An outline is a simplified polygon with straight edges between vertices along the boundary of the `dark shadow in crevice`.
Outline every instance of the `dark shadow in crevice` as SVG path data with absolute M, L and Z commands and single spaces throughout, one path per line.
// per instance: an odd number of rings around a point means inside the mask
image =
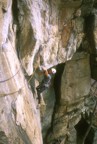
M 19 56 L 20 48 L 19 44 L 20 30 L 19 23 L 18 14 L 19 16 L 18 2 L 17 0 L 12 0 L 12 12 L 13 20 L 13 24 L 12 27 L 14 32 L 14 25 L 16 25 L 16 41 L 15 45 L 17 53 L 17 56 L 19 60 Z
M 0 132 L 0 144 L 9 144 L 7 136 L 6 137 L 5 132 L 1 131 Z
M 77 132 L 77 144 L 83 144 L 83 140 L 86 133 L 88 129 L 89 125 L 85 119 L 83 118 L 82 117 L 80 121 L 79 121 L 77 125 L 75 125 L 75 128 Z M 91 128 L 88 135 L 87 136 L 84 144 L 93 144 L 94 134 L 94 130 L 91 126 Z
M 18 21 L 18 12 L 19 10 L 17 6 L 17 0 L 12 0 L 12 12 L 14 23 L 16 23 L 17 25 Z
M 90 57 L 90 62 L 91 74 L 91 78 L 97 81 L 97 54 L 91 54 Z
M 56 67 L 57 73 L 55 74 L 54 81 L 54 87 L 55 95 L 55 99 L 56 99 L 53 113 L 52 118 L 52 124 L 51 124 L 53 128 L 53 123 L 55 115 L 55 114 L 58 110 L 59 104 L 60 106 L 61 92 L 61 82 L 62 76 L 65 66 L 65 64 L 63 63 L 56 66 L 58 67 Z
M 94 3 L 93 7 L 96 9 L 97 9 L 97 2 L 95 0 Z
M 76 53 L 79 52 L 79 53 L 85 51 L 82 46 L 82 42 L 79 47 L 76 51 Z
M 90 52 L 91 53 L 96 53 L 95 39 L 94 36 L 94 26 L 95 16 L 92 14 L 89 15 L 85 17 L 84 16 L 85 22 L 84 30 L 85 34 L 85 37 L 87 40 L 89 44 Z
M 57 72 L 55 75 L 54 80 L 54 88 L 56 100 L 56 102 L 57 106 L 60 102 L 61 92 L 61 80 L 64 69 L 65 65 L 63 62 L 63 64 L 59 64 L 56 68 Z
M 95 40 L 94 35 L 94 26 L 95 22 L 94 24 L 95 20 L 95 16 L 92 14 L 89 15 L 84 17 L 84 32 L 85 34 L 83 38 L 82 42 L 80 46 L 77 50 L 77 52 L 82 52 L 82 51 L 86 52 L 90 54 L 95 54 L 96 52 Z
M 51 126 L 48 130 L 48 131 L 45 138 L 44 139 L 44 143 L 47 143 L 47 139 L 50 133 L 51 134 L 52 133 L 53 135 L 53 124 L 55 116 L 55 114 L 57 110 L 59 105 L 60 105 L 61 91 L 61 82 L 62 76 L 65 66 L 65 64 L 63 63 L 56 66 L 57 73 L 55 74 L 54 81 L 53 85 L 55 93 L 55 98 L 56 100 L 53 112 Z

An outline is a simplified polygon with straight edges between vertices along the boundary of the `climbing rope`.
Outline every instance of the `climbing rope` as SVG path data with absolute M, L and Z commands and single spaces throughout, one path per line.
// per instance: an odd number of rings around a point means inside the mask
M 30 78 L 29 77 L 28 84 L 29 84 L 33 76 L 35 71 L 34 71 Z
M 5 94 L 0 94 L 0 97 L 3 97 L 8 95 L 12 95 L 16 93 L 21 93 L 21 92 L 23 88 L 24 87 L 21 88 L 18 90 L 17 91 Z
M 8 81 L 12 79 L 19 73 L 20 69 L 16 72 L 16 74 L 9 78 L 1 81 L 0 82 L 1 83 Z
M 19 90 L 9 93 L 5 94 L 0 94 L 0 97 L 7 96 L 8 95 L 12 95 L 16 93 L 21 93 L 22 89 L 26 86 L 21 87 Z M 3 83 L 8 81 L 12 79 L 20 72 L 21 68 L 21 66 L 18 71 L 15 73 L 17 74 L 15 74 L 9 78 L 8 78 L 4 80 L 0 81 L 0 83 Z M 27 79 L 28 83 L 29 84 L 35 72 L 39 66 L 39 64 L 35 69 L 33 73 L 29 79 L 28 81 Z M 22 63 L 20 64 L 22 65 Z M 16 53 L 16 52 L 15 51 L 15 53 Z M 22 67 L 23 67 L 24 66 L 22 66 Z
M 21 93 L 22 89 L 26 86 L 21 87 L 18 91 L 17 89 L 17 91 L 5 94 L 0 94 L 0 97 L 2 97 L 15 94 L 16 93 Z M 19 69 L 17 73 L 13 76 L 6 80 L 2 81 L 0 81 L 0 83 L 3 82 L 7 81 L 13 78 L 14 78 L 14 76 L 21 70 Z M 36 68 L 31 76 L 28 81 L 28 85 L 29 84 L 37 68 Z

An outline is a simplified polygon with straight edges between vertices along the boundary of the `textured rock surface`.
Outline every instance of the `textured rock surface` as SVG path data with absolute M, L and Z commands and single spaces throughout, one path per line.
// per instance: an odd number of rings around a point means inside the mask
M 0 45 L 1 43 L 0 52 L 0 106 L 0 143 L 9 144 L 7 143 L 13 144 L 17 144 L 15 143 L 22 144 L 33 143 L 33 142 L 37 144 L 37 143 L 42 144 L 41 128 L 39 115 L 36 109 L 35 102 L 33 98 L 33 95 L 31 91 L 28 87 L 28 83 L 24 77 L 21 65 L 18 59 L 17 54 L 15 47 L 16 43 L 15 44 L 16 39 L 15 30 L 15 26 L 13 30 L 13 26 L 12 15 L 11 11 L 12 3 L 10 0 L 9 2 L 5 1 L 4 6 L 4 11 L 3 9 L 3 1 L 1 4 L 0 2 L 1 10 L 1 19 L 0 24 L 2 24 L 1 31 L 2 32 L 1 36 L 1 40 Z M 7 5 L 9 6 L 7 8 L 6 4 Z
M 33 1 L 32 4 L 30 0 L 28 1 L 24 1 L 18 2 L 19 8 L 18 6 L 19 12 L 19 24 L 21 33 L 19 33 L 20 49 L 20 56 L 22 60 L 22 63 L 29 76 L 33 73 L 33 66 L 35 68 L 41 64 L 49 68 L 60 63 L 64 62 L 69 59 L 71 59 L 72 56 L 81 43 L 83 35 L 83 18 L 77 18 L 73 19 L 74 7 L 63 7 L 63 3 L 59 1 L 55 2 L 56 1 Z M 35 57 L 37 57 L 37 63 Z M 24 39 L 26 40 L 24 42 L 23 38 Z M 31 7 L 33 7 L 32 11 Z
M 84 142 L 93 144 L 97 144 L 97 122 L 96 124 L 97 119 L 96 115 L 97 111 L 96 105 L 97 97 L 96 99 L 97 93 L 95 92 L 97 85 L 95 80 L 97 80 L 97 45 L 97 0 L 33 0 L 1 0 L 0 3 L 0 143 L 9 144 L 74 144 L 83 144 Z M 47 107 L 37 109 L 37 94 L 35 89 L 42 77 L 39 73 L 39 68 L 40 64 L 49 68 L 54 67 L 58 70 L 52 80 L 52 84 L 47 91 L 43 92 L 43 96 Z M 92 86 L 92 94 L 91 91 L 91 84 Z

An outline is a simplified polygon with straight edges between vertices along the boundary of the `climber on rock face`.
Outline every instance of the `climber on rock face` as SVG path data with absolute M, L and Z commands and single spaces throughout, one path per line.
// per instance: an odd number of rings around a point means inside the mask
M 43 79 L 40 83 L 36 88 L 38 96 L 40 106 L 41 104 L 45 105 L 43 98 L 41 94 L 42 92 L 49 88 L 51 81 L 52 75 L 56 73 L 56 69 L 52 68 L 49 70 L 48 71 L 45 67 L 41 67 L 41 71 L 42 70 L 44 74 L 44 78 Z

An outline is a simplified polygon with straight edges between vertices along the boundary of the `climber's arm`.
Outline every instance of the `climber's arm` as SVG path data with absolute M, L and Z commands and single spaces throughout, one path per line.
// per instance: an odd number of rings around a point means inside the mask
M 48 70 L 44 67 L 42 67 L 42 69 L 44 73 L 45 76 L 48 76 Z
M 47 77 L 48 75 L 48 71 L 46 70 L 44 70 L 44 73 Z

